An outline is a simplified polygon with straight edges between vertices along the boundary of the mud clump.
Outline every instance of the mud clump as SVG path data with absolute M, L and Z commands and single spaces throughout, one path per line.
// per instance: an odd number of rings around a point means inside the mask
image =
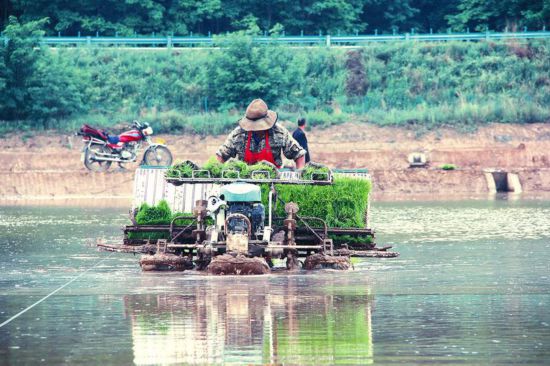
M 143 255 L 140 260 L 140 265 L 143 271 L 160 271 L 164 270 L 171 271 L 183 271 L 186 269 L 192 269 L 194 266 L 191 260 L 187 257 L 183 257 L 168 253 L 159 253 L 151 255 Z
M 319 253 L 308 256 L 304 262 L 304 269 L 309 270 L 328 268 L 342 270 L 348 270 L 351 266 L 351 262 L 349 256 L 332 256 L 320 253 Z
M 207 268 L 208 274 L 219 275 L 251 275 L 266 274 L 270 272 L 269 266 L 263 258 L 253 257 L 255 258 L 250 258 L 243 255 L 222 254 L 213 258 Z

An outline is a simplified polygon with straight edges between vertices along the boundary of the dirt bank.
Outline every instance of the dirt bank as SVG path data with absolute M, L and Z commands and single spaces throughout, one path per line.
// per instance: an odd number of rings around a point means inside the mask
M 550 192 L 550 124 L 532 124 L 528 125 L 494 124 L 480 128 L 476 133 L 462 134 L 452 130 L 441 130 L 418 137 L 414 130 L 346 124 L 308 133 L 312 158 L 333 167 L 342 168 L 369 168 L 373 177 L 375 199 L 384 199 L 388 197 L 404 199 L 417 197 L 450 198 L 454 196 L 468 196 L 488 194 L 489 190 L 484 169 L 498 169 L 518 174 L 522 189 L 526 193 Z M 19 136 L 11 136 L 3 140 L 0 150 L 0 199 L 111 197 L 132 197 L 133 166 L 128 166 L 128 171 L 113 171 L 105 173 L 89 173 L 80 162 L 80 141 L 77 137 L 50 133 L 25 139 Z M 203 162 L 216 151 L 224 136 L 202 138 L 198 136 L 184 135 L 167 135 L 162 137 L 166 139 L 176 158 Z M 424 152 L 430 161 L 426 168 L 408 168 L 407 155 L 416 151 Z M 454 171 L 444 171 L 439 168 L 444 163 L 454 164 L 459 168 Z

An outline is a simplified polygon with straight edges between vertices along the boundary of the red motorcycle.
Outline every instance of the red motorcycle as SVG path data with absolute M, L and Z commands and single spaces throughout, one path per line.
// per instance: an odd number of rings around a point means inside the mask
M 80 130 L 77 134 L 83 137 L 83 141 L 85 145 L 82 150 L 82 161 L 88 170 L 95 171 L 107 171 L 114 161 L 122 168 L 122 164 L 136 161 L 144 140 L 149 146 L 145 151 L 141 163 L 142 165 L 161 166 L 169 166 L 172 162 L 172 155 L 170 151 L 163 142 L 152 142 L 150 136 L 154 133 L 148 123 L 141 123 L 135 120 L 129 130 L 119 135 L 110 135 L 104 130 L 94 128 L 86 124 L 82 126 Z

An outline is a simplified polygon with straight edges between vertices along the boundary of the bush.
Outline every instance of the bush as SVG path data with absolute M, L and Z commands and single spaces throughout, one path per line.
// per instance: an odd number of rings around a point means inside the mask
M 453 170 L 457 169 L 456 165 L 452 164 L 444 164 L 439 167 L 443 170 Z

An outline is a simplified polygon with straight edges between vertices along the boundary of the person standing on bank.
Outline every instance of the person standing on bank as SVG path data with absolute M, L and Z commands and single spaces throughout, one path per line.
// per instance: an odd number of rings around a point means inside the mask
M 267 103 L 260 99 L 255 99 L 249 105 L 246 110 L 245 116 L 238 121 L 239 126 L 232 131 L 216 153 L 217 160 L 223 163 L 233 157 L 243 161 L 250 165 L 262 161 L 266 161 L 274 164 L 277 168 L 281 168 L 283 163 L 281 153 L 287 158 L 295 161 L 296 169 L 302 169 L 305 165 L 305 158 L 306 152 L 298 142 L 293 138 L 288 130 L 282 126 L 276 123 L 278 118 L 277 113 L 268 109 Z
M 306 122 L 305 118 L 299 118 L 298 121 L 298 127 L 293 133 L 292 137 L 299 143 L 302 148 L 306 150 L 305 160 L 305 164 L 306 163 L 310 162 L 310 156 L 306 134 L 305 135 Z

